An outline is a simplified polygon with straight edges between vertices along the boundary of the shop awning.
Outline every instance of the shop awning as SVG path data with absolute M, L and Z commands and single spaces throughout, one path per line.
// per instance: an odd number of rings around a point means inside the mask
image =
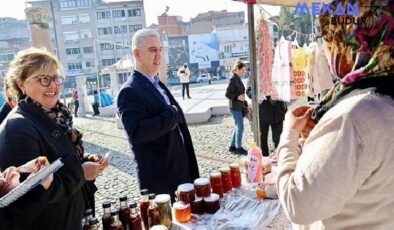
M 244 2 L 248 4 L 262 4 L 278 6 L 289 6 L 294 7 L 298 4 L 296 3 L 306 3 L 310 6 L 312 2 L 324 2 L 326 3 L 332 1 L 330 0 L 234 0 L 237 1 Z
M 127 54 L 122 57 L 122 58 L 112 65 L 105 68 L 101 70 L 101 73 L 104 74 L 108 74 L 111 72 L 131 72 L 133 69 L 133 56 L 132 58 L 131 54 Z

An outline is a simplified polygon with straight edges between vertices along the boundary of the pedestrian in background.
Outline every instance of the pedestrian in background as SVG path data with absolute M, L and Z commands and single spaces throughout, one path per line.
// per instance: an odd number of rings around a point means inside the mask
M 244 118 L 242 112 L 244 108 L 245 104 L 245 88 L 243 83 L 241 79 L 245 72 L 245 64 L 241 61 L 237 61 L 234 65 L 232 71 L 234 76 L 230 79 L 227 87 L 225 96 L 229 99 L 229 106 L 230 112 L 233 118 L 235 123 L 235 127 L 233 129 L 229 150 L 229 152 L 245 155 L 248 153 L 242 146 L 242 139 L 244 128 Z
M 74 89 L 72 93 L 72 97 L 74 104 L 74 116 L 77 117 L 78 117 L 79 101 L 78 97 L 78 93 L 77 89 Z
M 191 99 L 189 91 L 190 73 L 190 71 L 187 65 L 185 63 L 178 71 L 178 75 L 180 79 L 180 81 L 182 85 L 182 95 L 184 100 L 185 98 L 185 88 L 187 92 L 187 96 L 190 100 Z
M 135 62 L 135 69 L 132 74 L 124 84 L 119 92 L 118 103 L 119 114 L 126 132 L 138 166 L 138 175 L 140 188 L 143 189 L 147 188 L 151 193 L 162 194 L 160 193 L 170 194 L 173 200 L 175 197 L 174 192 L 179 184 L 186 183 L 192 183 L 195 179 L 199 177 L 199 171 L 192 141 L 182 109 L 166 86 L 160 81 L 159 73 L 162 57 L 162 46 L 158 32 L 151 29 L 143 29 L 136 32 L 132 39 L 132 51 Z
M 99 109 L 100 103 L 103 103 L 102 97 L 100 97 L 97 90 L 94 90 L 93 93 L 93 97 L 94 95 L 93 100 L 94 98 L 92 106 L 93 108 L 93 116 L 97 116 L 101 114 L 100 113 Z
M 334 87 L 314 110 L 306 106 L 297 108 L 291 111 L 286 118 L 278 150 L 278 166 L 277 185 L 278 195 L 286 214 L 294 224 L 292 229 L 394 229 L 394 197 L 391 192 L 394 188 L 394 115 L 394 37 L 394 17 L 388 12 L 393 12 L 394 1 L 380 1 L 358 0 L 358 16 L 345 16 L 350 21 L 358 21 L 357 25 L 332 24 L 339 16 L 325 14 L 320 16 L 321 32 L 332 72 L 339 80 Z M 350 1 L 331 1 L 331 6 L 344 5 Z M 306 139 L 302 147 L 298 147 L 300 136 Z
M 60 158 L 64 164 L 58 171 L 53 174 L 53 181 L 47 190 L 42 186 L 38 186 L 31 190 L 21 198 L 5 208 L 0 208 L 0 221 L 2 229 L 58 229 L 60 224 L 63 229 L 80 229 L 84 210 L 88 208 L 94 209 L 94 193 L 97 189 L 92 181 L 108 166 L 108 161 L 99 162 L 102 157 L 95 155 L 85 155 L 82 140 L 82 135 L 73 125 L 73 118 L 70 111 L 59 100 L 60 91 L 64 81 L 61 64 L 54 55 L 43 49 L 31 48 L 19 52 L 10 64 L 6 77 L 7 84 L 11 86 L 14 97 L 18 99 L 18 106 L 11 111 L 0 127 L 0 170 L 4 170 L 9 167 L 21 165 L 42 155 L 46 157 L 50 163 Z M 27 176 L 21 175 L 21 183 L 25 180 Z

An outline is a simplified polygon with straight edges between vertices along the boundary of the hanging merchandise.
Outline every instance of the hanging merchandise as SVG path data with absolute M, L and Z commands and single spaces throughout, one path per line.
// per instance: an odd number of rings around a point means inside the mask
M 281 40 L 279 40 L 275 49 L 274 61 L 272 71 L 272 81 L 271 98 L 275 100 L 290 101 L 291 97 L 290 92 L 290 82 L 293 78 L 292 73 L 292 69 L 290 65 L 290 59 L 291 45 L 289 41 L 285 40 L 282 35 Z
M 313 76 L 313 90 L 314 94 L 322 92 L 323 90 L 330 89 L 333 87 L 333 80 L 327 58 L 321 45 L 317 45 L 315 49 L 315 73 Z
M 262 14 L 258 21 L 258 58 L 259 62 L 258 69 L 258 77 L 260 84 L 259 91 L 260 95 L 264 97 L 270 95 L 271 95 L 272 69 L 273 58 L 271 42 L 270 34 L 269 32 L 267 23 L 264 18 Z
M 297 40 L 295 40 L 295 45 L 292 47 L 291 52 L 291 64 L 293 73 L 290 75 L 293 75 L 294 79 L 290 79 L 291 100 L 292 99 L 296 99 L 301 97 L 305 97 L 305 87 L 306 89 L 305 83 L 305 79 L 306 57 L 306 53 L 304 48 L 298 46 Z

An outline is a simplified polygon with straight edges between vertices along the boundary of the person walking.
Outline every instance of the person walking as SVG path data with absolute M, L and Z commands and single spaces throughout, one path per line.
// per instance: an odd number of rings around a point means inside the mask
M 190 71 L 187 65 L 185 63 L 178 71 L 178 75 L 180 79 L 180 81 L 182 85 L 182 95 L 184 100 L 185 98 L 185 88 L 187 92 L 187 96 L 190 100 L 191 99 L 189 91 L 190 73 Z
M 78 117 L 79 101 L 78 97 L 78 93 L 77 89 L 74 89 L 72 93 L 72 96 L 74 104 L 74 116 L 77 117 Z
M 241 78 L 245 73 L 245 64 L 241 61 L 237 61 L 234 65 L 232 72 L 233 72 L 233 77 L 230 79 L 227 87 L 225 96 L 229 99 L 229 106 L 230 112 L 235 122 L 235 126 L 233 130 L 230 144 L 229 151 L 230 152 L 243 155 L 247 155 L 247 151 L 242 147 L 242 139 L 244 128 L 244 118 L 242 113 L 245 103 L 245 87 L 241 79 Z
M 135 62 L 135 69 L 132 74 L 124 84 L 120 90 L 117 103 L 120 117 L 127 135 L 138 166 L 138 173 L 139 185 L 141 189 L 147 188 L 151 193 L 162 194 L 160 193 L 170 194 L 173 200 L 175 197 L 174 192 L 179 184 L 192 182 L 199 177 L 199 171 L 192 141 L 182 109 L 166 86 L 160 80 L 159 73 L 162 57 L 162 46 L 158 32 L 152 29 L 143 29 L 136 32 L 132 39 L 132 51 Z

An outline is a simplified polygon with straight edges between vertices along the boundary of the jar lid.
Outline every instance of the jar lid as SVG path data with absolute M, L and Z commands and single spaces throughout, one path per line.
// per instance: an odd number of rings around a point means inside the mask
M 176 202 L 173 204 L 173 208 L 177 210 L 183 210 L 189 207 L 190 205 L 190 204 L 182 202 Z
M 195 199 L 193 202 L 194 203 L 198 202 L 202 202 L 203 197 L 202 199 L 202 197 L 198 197 L 196 194 Z
M 232 163 L 231 165 L 230 163 L 230 168 L 238 168 L 241 166 L 237 163 Z
M 92 209 L 86 209 L 84 212 L 84 217 L 86 217 L 92 215 L 92 211 L 93 213 Z
M 98 219 L 95 217 L 93 217 L 89 219 L 89 225 L 93 225 L 98 224 Z
M 217 177 L 221 177 L 221 173 L 218 171 L 214 171 L 210 173 L 210 177 L 216 178 Z
M 189 192 L 193 190 L 194 190 L 194 185 L 190 183 L 185 183 L 180 185 L 179 185 L 177 190 L 180 192 Z
M 214 193 L 213 192 L 210 196 L 206 197 L 203 198 L 205 202 L 213 202 L 218 201 L 220 197 L 219 196 L 218 194 Z
M 148 195 L 149 199 L 150 200 L 156 199 L 155 198 L 156 194 L 155 193 L 151 193 Z
M 156 196 L 155 201 L 157 203 L 165 203 L 170 201 L 170 199 L 171 199 L 169 194 L 160 194 Z
M 132 200 L 129 204 L 129 208 L 137 208 L 137 204 L 136 201 Z
M 230 171 L 230 168 L 228 167 L 222 167 L 221 169 L 220 167 L 220 172 L 225 172 L 225 173 Z
M 118 210 L 114 208 L 111 208 L 110 212 L 111 216 L 113 216 L 118 214 Z
M 149 193 L 148 189 L 141 189 L 140 192 L 141 195 L 148 195 Z
M 206 185 L 210 183 L 208 179 L 206 178 L 199 178 L 195 180 L 194 181 L 194 185 L 199 185 L 197 186 Z
M 119 199 L 122 203 L 122 201 L 127 201 L 128 197 L 127 199 L 127 195 L 123 195 L 119 197 Z
M 109 201 L 105 201 L 102 203 L 102 207 L 104 208 L 108 208 L 111 207 L 111 202 Z

